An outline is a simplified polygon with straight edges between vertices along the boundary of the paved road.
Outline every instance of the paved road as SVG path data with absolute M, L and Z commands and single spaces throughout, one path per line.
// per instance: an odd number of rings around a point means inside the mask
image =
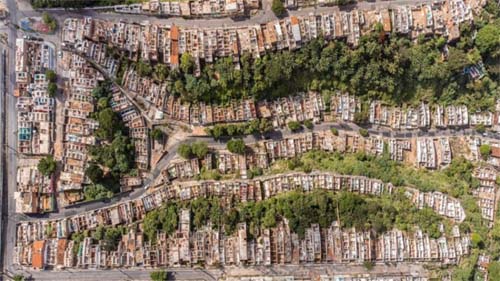
M 310 278 L 313 276 L 327 275 L 368 273 L 364 266 L 360 265 L 334 264 L 307 264 L 305 265 L 286 265 L 264 266 L 242 267 L 227 267 L 223 269 L 213 269 L 207 270 L 170 268 L 166 270 L 171 273 L 170 278 L 177 280 L 203 280 L 210 281 L 217 280 L 221 277 L 240 276 L 294 276 L 298 278 Z M 156 270 L 146 269 L 123 269 L 121 270 L 76 270 L 54 271 L 32 271 L 24 273 L 27 276 L 31 275 L 36 280 L 58 281 L 65 280 L 121 280 L 150 280 L 150 273 Z M 395 265 L 380 264 L 374 267 L 369 273 L 381 276 L 404 274 L 419 277 L 428 275 L 422 264 L 402 263 Z M 57 275 L 57 279 L 53 278 Z
M 12 265 L 12 254 L 16 236 L 15 231 L 16 224 L 19 218 L 15 213 L 14 197 L 14 193 L 16 189 L 17 167 L 17 154 L 16 156 L 17 140 L 16 136 L 17 128 L 17 122 L 16 99 L 13 95 L 15 82 L 15 44 L 17 36 L 17 29 L 11 24 L 6 26 L 1 32 L 7 32 L 8 36 L 8 41 L 7 75 L 6 79 L 7 83 L 7 92 L 5 96 L 6 116 L 6 153 L 7 173 L 6 175 L 8 179 L 6 188 L 2 183 L 4 192 L 2 198 L 2 222 L 3 226 L 2 237 L 2 244 L 3 270 L 9 270 Z M 18 12 L 16 0 L 7 0 L 6 4 L 10 14 L 9 18 L 10 22 L 17 22 L 18 17 L 17 12 Z
M 180 17 L 162 18 L 144 15 L 126 14 L 120 14 L 112 12 L 101 12 L 90 9 L 73 10 L 55 9 L 48 9 L 48 11 L 62 23 L 67 18 L 74 17 L 79 18 L 85 16 L 110 20 L 120 20 L 125 19 L 130 21 L 139 22 L 146 21 L 153 23 L 172 25 L 173 24 L 184 27 L 211 27 L 238 26 L 258 24 L 276 20 L 277 18 L 271 10 L 270 0 L 264 0 L 264 10 L 259 11 L 257 14 L 249 18 L 235 19 L 230 18 L 204 19 L 184 19 Z M 364 1 L 354 5 L 343 6 L 341 10 L 348 10 L 357 7 L 361 9 L 371 9 L 384 8 L 399 5 L 412 5 L 420 3 L 431 3 L 435 1 L 431 0 L 402 0 L 384 1 L 378 0 L 375 2 L 366 2 Z M 289 15 L 301 16 L 313 13 L 323 13 L 327 12 L 338 11 L 340 7 L 334 6 L 328 7 L 311 7 L 298 10 L 289 10 Z M 40 13 L 23 5 L 22 9 L 19 13 L 21 17 L 28 17 L 39 16 Z
M 14 271 L 18 274 L 22 274 L 26 277 L 31 277 L 37 281 L 67 281 L 84 281 L 107 280 L 111 281 L 150 280 L 150 273 L 160 269 L 126 269 L 104 270 L 95 270 L 91 269 L 87 270 L 79 270 L 67 269 L 69 270 L 53 271 L 30 271 L 22 270 Z M 200 280 L 213 281 L 217 280 L 222 274 L 221 270 L 182 269 L 181 269 L 168 269 L 170 277 L 176 280 Z M 13 276 L 13 272 L 8 274 Z

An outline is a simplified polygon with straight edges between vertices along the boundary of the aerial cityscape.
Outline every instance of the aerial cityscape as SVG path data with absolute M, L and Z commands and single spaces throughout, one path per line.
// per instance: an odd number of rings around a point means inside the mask
M 58 280 L 357 281 L 500 281 L 500 212 L 498 208 L 500 181 L 500 0 L 39 0 L 0 0 L 0 188 L 1 205 L 0 280 Z

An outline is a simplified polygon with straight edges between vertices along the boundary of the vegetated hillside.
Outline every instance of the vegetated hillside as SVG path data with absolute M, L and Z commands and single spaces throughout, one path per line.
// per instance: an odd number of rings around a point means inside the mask
M 500 26 L 499 20 L 477 20 L 476 26 L 462 25 L 462 36 L 458 42 L 447 45 L 443 37 L 419 38 L 418 42 L 412 42 L 406 37 L 374 31 L 369 35 L 362 37 L 358 48 L 352 48 L 342 41 L 327 42 L 321 39 L 314 40 L 296 51 L 285 51 L 267 54 L 260 58 L 254 59 L 246 53 L 240 59 L 241 69 L 235 69 L 232 58 L 222 58 L 210 65 L 202 65 L 200 77 L 195 77 L 194 72 L 195 67 L 193 58 L 187 53 L 182 55 L 179 70 L 170 70 L 162 64 L 153 65 L 140 61 L 136 63 L 124 61 L 123 69 L 128 64 L 134 64 L 139 75 L 153 77 L 168 84 L 168 90 L 190 102 L 202 101 L 214 103 L 226 103 L 231 100 L 247 97 L 254 97 L 258 99 L 269 99 L 295 94 L 299 91 L 315 90 L 327 95 L 336 90 L 344 90 L 368 100 L 379 99 L 394 104 L 419 102 L 464 103 L 474 109 L 492 108 L 499 93 L 498 77 L 499 71 L 498 61 L 500 57 L 498 40 L 491 40 Z M 484 64 L 486 75 L 481 79 L 473 80 L 463 71 L 468 67 L 480 63 Z

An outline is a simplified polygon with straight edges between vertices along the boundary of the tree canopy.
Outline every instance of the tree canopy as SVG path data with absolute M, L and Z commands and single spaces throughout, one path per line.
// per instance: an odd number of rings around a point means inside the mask
M 487 160 L 491 153 L 491 146 L 487 144 L 483 144 L 479 147 L 479 151 L 481 155 L 481 157 L 485 160 Z
M 289 121 L 287 125 L 290 130 L 294 132 L 299 130 L 303 127 L 302 126 L 299 122 L 295 121 Z
M 284 6 L 282 1 L 280 0 L 273 0 L 272 2 L 272 6 L 271 8 L 274 14 L 278 17 L 284 16 L 286 14 L 286 10 Z
M 49 27 L 50 31 L 54 31 L 56 29 L 57 25 L 57 20 L 49 14 L 46 12 L 45 11 L 42 15 L 42 19 L 43 23 L 47 25 Z
M 246 149 L 246 147 L 245 142 L 241 139 L 232 139 L 227 142 L 227 148 L 230 152 L 238 154 L 244 154 Z
M 208 152 L 208 146 L 206 142 L 201 141 L 197 141 L 191 144 L 191 148 L 192 152 L 197 158 L 202 159 L 205 157 Z
M 161 130 L 162 129 L 156 128 L 152 130 L 150 134 L 151 134 L 151 136 L 154 140 L 159 141 L 163 140 L 163 139 L 165 135 L 165 133 Z
M 85 173 L 93 183 L 97 183 L 101 181 L 103 177 L 104 174 L 102 169 L 95 163 L 90 163 L 85 172 Z
M 188 144 L 183 143 L 181 144 L 180 144 L 177 150 L 177 153 L 182 157 L 186 159 L 190 159 L 192 156 L 192 150 L 190 145 Z
M 57 167 L 57 163 L 53 156 L 49 155 L 39 160 L 39 162 L 37 166 L 39 172 L 42 174 L 46 176 L 50 176 L 51 175 L 55 172 Z
M 47 81 L 52 82 L 56 82 L 57 76 L 55 72 L 56 71 L 54 71 L 50 69 L 47 69 L 45 73 Z

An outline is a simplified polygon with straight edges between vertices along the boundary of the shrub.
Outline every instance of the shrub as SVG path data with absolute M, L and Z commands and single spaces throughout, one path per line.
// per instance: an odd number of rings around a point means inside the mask
M 312 128 L 313 130 L 314 125 L 312 121 L 313 120 L 308 119 L 304 121 L 304 125 L 306 128 L 311 130 Z
M 369 135 L 369 133 L 367 129 L 361 128 L 359 130 L 359 134 L 363 137 L 368 137 Z
M 150 273 L 150 277 L 152 281 L 166 281 L 168 275 L 166 271 L 155 271 Z
M 481 134 L 485 133 L 486 131 L 486 129 L 484 125 L 482 124 L 478 124 L 480 125 L 477 125 L 475 129 L 476 131 L 477 132 Z
M 293 132 L 300 130 L 302 128 L 301 124 L 295 121 L 291 121 L 287 124 L 289 129 Z
M 484 144 L 480 146 L 479 150 L 482 158 L 486 161 L 491 153 L 491 149 L 490 145 L 486 144 Z
M 155 128 L 155 129 L 151 131 L 151 136 L 154 140 L 159 141 L 163 140 L 164 134 L 164 132 L 158 128 Z

